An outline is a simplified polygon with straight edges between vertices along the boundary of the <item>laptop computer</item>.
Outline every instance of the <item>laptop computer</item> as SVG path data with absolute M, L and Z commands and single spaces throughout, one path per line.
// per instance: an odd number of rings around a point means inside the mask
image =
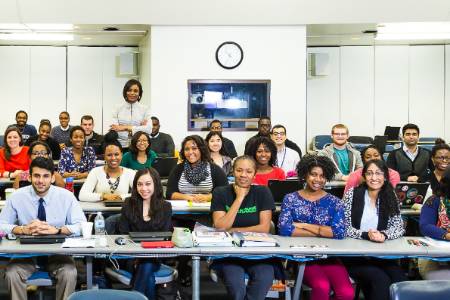
M 170 173 L 175 166 L 177 165 L 178 159 L 179 158 L 173 157 L 158 157 L 153 161 L 152 166 L 155 170 L 157 170 L 161 178 L 165 178 L 169 177 Z
M 124 200 L 104 200 L 103 202 L 105 207 L 122 207 L 122 206 L 124 202 Z
M 395 191 L 398 198 L 401 203 L 401 208 L 411 208 L 413 204 L 423 204 L 428 189 L 429 183 L 417 183 L 401 182 L 396 185 Z
M 20 244 L 49 244 L 62 243 L 66 240 L 66 235 L 58 234 L 60 235 L 38 235 L 32 236 L 22 235 L 18 236 Z
M 281 204 L 286 194 L 294 192 L 303 189 L 303 185 L 296 179 L 294 180 L 269 180 L 268 182 L 268 186 L 273 196 L 275 204 Z
M 170 232 L 129 232 L 130 239 L 135 242 L 150 241 L 166 241 L 171 240 L 172 234 L 172 232 L 168 231 Z
M 396 140 L 394 141 L 399 140 L 400 128 L 401 127 L 386 126 L 385 128 L 384 135 L 388 137 L 386 138 L 391 141 Z

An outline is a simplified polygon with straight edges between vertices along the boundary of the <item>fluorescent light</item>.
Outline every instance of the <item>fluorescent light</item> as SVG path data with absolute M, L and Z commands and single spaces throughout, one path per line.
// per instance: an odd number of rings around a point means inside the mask
M 52 34 L 46 33 L 48 34 L 40 33 L 12 33 L 10 34 L 0 34 L 0 40 L 33 41 L 72 41 L 75 37 L 71 34 Z
M 32 23 L 28 24 L 24 24 L 30 29 L 35 30 L 56 30 L 69 31 L 74 29 L 74 25 L 72 24 L 43 24 Z
M 410 22 L 408 23 L 385 23 L 377 25 L 377 34 L 375 38 L 377 40 L 437 40 L 450 39 L 450 22 Z
M 0 30 L 25 30 L 29 29 L 23 24 L 17 23 L 0 23 Z

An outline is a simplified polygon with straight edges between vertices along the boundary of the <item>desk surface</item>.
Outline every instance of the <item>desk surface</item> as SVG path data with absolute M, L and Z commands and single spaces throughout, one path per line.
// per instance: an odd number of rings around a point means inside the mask
M 265 256 L 269 255 L 278 256 L 298 256 L 313 257 L 330 255 L 345 256 L 374 256 L 397 257 L 411 256 L 418 257 L 450 257 L 450 249 L 432 247 L 416 246 L 408 244 L 407 240 L 414 237 L 404 237 L 383 243 L 376 243 L 364 240 L 357 240 L 348 238 L 343 240 L 337 240 L 322 238 L 297 238 L 276 236 L 280 246 L 278 247 L 204 247 L 182 248 L 144 249 L 138 244 L 131 242 L 126 245 L 120 246 L 115 244 L 114 239 L 118 236 L 107 236 L 108 243 L 108 247 L 88 248 L 61 248 L 61 244 L 31 245 L 20 245 L 18 241 L 13 241 L 3 240 L 0 244 L 0 255 L 9 256 L 12 254 L 49 254 L 94 255 L 149 255 L 162 255 L 191 255 L 208 256 L 247 255 L 251 256 L 255 255 Z

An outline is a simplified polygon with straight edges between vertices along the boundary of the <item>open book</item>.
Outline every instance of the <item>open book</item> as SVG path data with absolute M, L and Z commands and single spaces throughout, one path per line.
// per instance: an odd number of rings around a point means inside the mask
M 278 245 L 277 240 L 271 235 L 266 233 L 246 232 L 234 232 L 233 235 L 234 241 L 238 246 L 245 247 L 274 247 Z

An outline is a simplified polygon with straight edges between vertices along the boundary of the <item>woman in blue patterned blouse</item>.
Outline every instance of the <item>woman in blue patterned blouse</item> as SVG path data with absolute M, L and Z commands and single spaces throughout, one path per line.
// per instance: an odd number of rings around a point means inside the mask
M 328 157 L 308 155 L 302 158 L 296 168 L 300 182 L 305 182 L 305 189 L 286 195 L 283 201 L 278 224 L 280 235 L 298 237 L 319 237 L 344 239 L 346 230 L 344 216 L 344 207 L 340 199 L 328 193 L 323 190 L 325 183 L 332 179 L 336 170 L 334 164 Z M 346 269 L 339 259 L 331 258 L 307 263 L 304 275 L 304 282 L 312 288 L 311 300 L 324 300 L 330 298 L 330 289 L 334 291 L 335 299 L 353 300 L 354 292 Z
M 96 159 L 95 151 L 90 147 L 84 147 L 85 139 L 85 134 L 81 126 L 74 126 L 70 132 L 70 139 L 72 146 L 64 148 L 61 153 L 61 158 L 59 162 L 58 168 L 58 172 L 65 178 L 70 177 L 77 179 L 86 178 L 90 170 L 94 168 Z

